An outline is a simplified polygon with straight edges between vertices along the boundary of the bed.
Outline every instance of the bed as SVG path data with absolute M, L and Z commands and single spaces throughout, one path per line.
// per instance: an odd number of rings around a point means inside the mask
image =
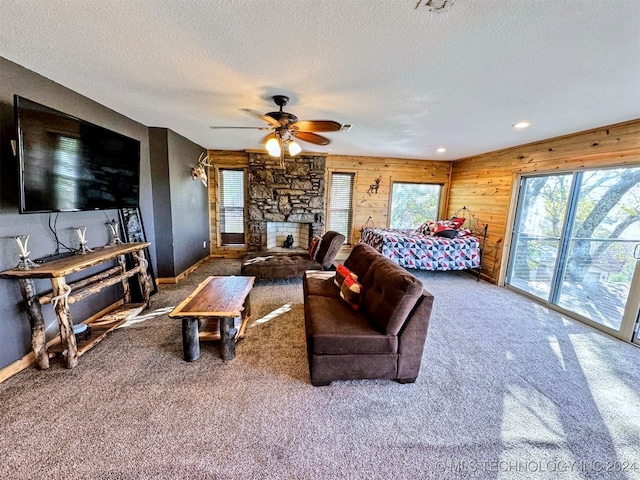
M 486 238 L 487 225 L 482 226 L 479 230 L 480 234 L 475 234 L 466 228 L 460 227 L 456 222 L 451 223 L 454 219 L 436 222 L 427 222 L 416 229 L 384 229 L 366 225 L 362 228 L 360 241 L 369 244 L 385 256 L 404 268 L 409 268 L 433 271 L 466 270 L 475 270 L 479 279 L 483 249 Z M 443 230 L 447 230 L 447 235 L 442 234 Z

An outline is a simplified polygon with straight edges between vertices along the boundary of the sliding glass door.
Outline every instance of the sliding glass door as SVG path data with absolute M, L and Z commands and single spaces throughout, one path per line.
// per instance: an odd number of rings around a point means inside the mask
M 640 167 L 632 168 L 606 169 L 526 177 L 522 178 L 506 284 L 522 291 L 612 334 L 630 340 L 637 321 L 640 301 L 640 268 L 638 264 L 640 246 Z

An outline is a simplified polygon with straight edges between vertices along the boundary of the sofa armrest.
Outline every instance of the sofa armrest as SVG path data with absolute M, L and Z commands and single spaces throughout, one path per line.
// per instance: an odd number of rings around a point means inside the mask
M 398 379 L 404 379 L 411 380 L 417 378 L 420 368 L 429 323 L 434 300 L 434 296 L 424 289 L 421 298 L 417 301 L 415 306 L 405 322 L 398 336 L 398 351 L 399 355 L 398 366 Z

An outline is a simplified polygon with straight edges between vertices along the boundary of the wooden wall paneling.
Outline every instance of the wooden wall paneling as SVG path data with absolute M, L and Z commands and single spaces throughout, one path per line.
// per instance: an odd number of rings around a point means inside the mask
M 546 140 L 454 161 L 452 167 L 448 215 L 465 205 L 482 221 L 489 224 L 482 274 L 483 278 L 497 284 L 503 283 L 510 238 L 509 233 L 512 227 L 517 198 L 515 188 L 520 175 L 578 170 L 589 168 L 631 166 L 640 165 L 640 119 L 628 122 Z
M 353 227 L 351 235 L 352 244 L 358 243 L 360 238 L 360 229 L 372 215 L 375 226 L 382 227 L 389 227 L 389 213 L 392 181 L 403 182 L 434 183 L 443 185 L 443 198 L 442 207 L 445 212 L 451 167 L 451 162 L 441 161 L 402 159 L 379 157 L 367 157 L 328 155 L 327 160 L 327 168 L 328 172 L 339 171 L 356 173 L 354 189 L 353 206 Z M 377 193 L 367 193 L 370 186 L 378 178 L 382 178 Z

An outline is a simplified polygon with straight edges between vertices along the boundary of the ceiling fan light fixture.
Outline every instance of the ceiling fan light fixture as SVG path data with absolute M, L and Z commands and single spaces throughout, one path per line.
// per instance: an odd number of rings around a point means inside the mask
M 288 143 L 288 149 L 290 156 L 294 156 L 298 154 L 302 151 L 302 149 L 299 144 L 292 140 L 291 139 Z
M 280 157 L 281 153 L 281 148 L 279 142 L 276 138 L 271 138 L 266 142 L 265 147 L 270 155 L 274 157 Z

